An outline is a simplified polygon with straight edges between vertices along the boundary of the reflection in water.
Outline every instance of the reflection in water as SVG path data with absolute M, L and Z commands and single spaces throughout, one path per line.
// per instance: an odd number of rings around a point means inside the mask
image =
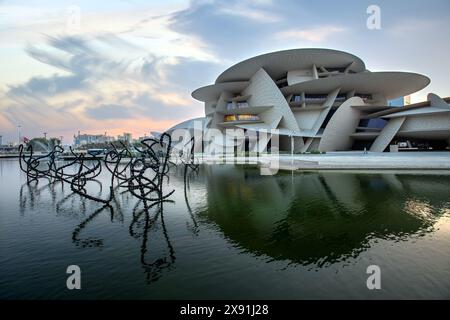
M 319 267 L 345 260 L 350 257 L 356 257 L 371 245 L 371 240 L 382 239 L 401 241 L 413 236 L 419 237 L 433 230 L 434 223 L 441 214 L 449 196 L 448 186 L 450 182 L 449 176 L 376 174 L 308 173 L 296 175 L 293 180 L 290 174 L 280 175 L 272 177 L 262 177 L 257 170 L 238 168 L 232 171 L 225 167 L 209 168 L 207 177 L 208 205 L 199 214 L 219 226 L 225 236 L 245 250 L 258 255 L 266 255 L 275 260 L 286 260 L 304 265 L 313 264 Z
M 137 239 L 142 238 L 140 253 L 140 261 L 146 275 L 146 279 L 149 284 L 159 279 L 163 270 L 167 271 L 171 269 L 175 261 L 175 252 L 171 243 L 166 227 L 164 219 L 163 204 L 166 203 L 173 203 L 173 200 L 165 200 L 161 202 L 153 203 L 149 204 L 147 200 L 144 198 L 139 200 L 138 200 L 133 210 L 133 219 L 129 226 L 129 235 Z M 152 258 L 152 252 L 148 248 L 149 234 L 157 232 L 159 229 L 157 223 L 159 219 L 160 225 L 168 252 L 168 258 L 166 252 L 161 256 L 156 255 L 156 257 Z M 139 210 L 141 203 L 143 204 L 143 209 Z
M 129 226 L 129 235 L 137 239 L 141 239 L 140 254 L 140 261 L 149 284 L 159 279 L 163 271 L 167 271 L 171 269 L 175 261 L 175 252 L 169 237 L 164 218 L 163 203 L 174 203 L 170 200 L 164 200 L 160 202 L 149 202 L 144 198 L 136 200 L 132 213 L 132 220 Z M 38 187 L 38 183 L 26 183 L 21 186 L 19 201 L 20 211 L 22 215 L 27 211 L 27 208 L 34 210 L 36 203 L 39 203 L 41 196 L 44 191 L 49 191 L 51 195 L 51 203 L 57 215 L 67 211 L 76 216 L 86 217 L 75 228 L 72 233 L 72 241 L 76 246 L 81 248 L 98 247 L 104 247 L 104 239 L 95 237 L 87 237 L 83 238 L 81 234 L 90 224 L 104 212 L 109 212 L 111 222 L 118 221 L 123 222 L 123 207 L 136 198 L 130 196 L 129 192 L 118 193 L 118 186 L 114 190 L 114 209 L 112 205 L 104 205 L 86 216 L 86 199 L 75 193 L 70 193 L 62 198 L 56 202 L 57 195 L 54 189 L 56 183 L 49 183 Z M 148 244 L 150 241 L 150 233 L 157 238 L 157 233 L 161 230 L 167 250 L 167 254 L 158 255 L 159 252 L 153 253 Z M 66 204 L 69 200 L 77 200 L 81 203 L 80 210 L 74 210 L 74 201 L 68 207 L 72 209 L 67 210 Z M 97 196 L 101 197 L 101 190 Z
M 111 222 L 124 222 L 124 213 L 131 209 L 131 221 L 128 228 L 130 236 L 141 241 L 140 248 L 140 261 L 148 283 L 158 280 L 163 272 L 171 270 L 176 259 L 175 251 L 170 239 L 166 226 L 163 207 L 165 203 L 174 203 L 174 201 L 166 199 L 156 202 L 148 200 L 147 194 L 142 194 L 143 190 L 140 190 L 141 194 L 120 190 L 120 183 L 112 189 L 111 202 L 95 209 L 92 213 L 87 213 L 89 205 L 86 197 L 70 191 L 66 196 L 64 192 L 64 183 L 49 180 L 47 184 L 40 186 L 37 180 L 22 185 L 20 189 L 19 200 L 20 211 L 23 216 L 28 209 L 34 210 L 41 202 L 43 192 L 49 192 L 51 196 L 51 206 L 57 215 L 68 215 L 82 220 L 74 229 L 71 236 L 73 244 L 80 248 L 105 247 L 104 238 L 90 236 L 82 237 L 91 223 L 104 213 L 109 213 Z M 193 212 L 189 204 L 189 186 L 190 180 L 198 175 L 198 166 L 190 162 L 186 162 L 182 167 L 173 166 L 176 176 L 183 179 L 184 197 L 191 222 L 187 224 L 193 235 L 198 235 L 199 227 Z M 98 179 L 89 180 L 96 184 L 85 190 L 99 199 L 103 196 L 102 183 L 103 176 L 99 174 Z M 125 164 L 118 168 L 119 175 L 127 168 L 129 164 Z M 165 187 L 170 188 L 169 175 L 166 175 Z M 54 191 L 57 185 L 61 186 L 60 192 Z M 162 242 L 165 248 L 160 247 Z
M 192 222 L 192 226 L 191 224 L 190 226 L 188 222 L 188 227 L 191 231 L 193 234 L 197 236 L 199 232 L 199 226 L 195 216 L 189 202 L 189 198 L 188 194 L 190 191 L 190 182 L 193 176 L 196 177 L 198 176 L 198 167 L 194 170 L 190 171 L 188 166 L 185 166 L 184 171 L 184 198 L 186 206 L 187 209 Z
M 79 235 L 83 229 L 85 229 L 88 224 L 92 221 L 104 210 L 109 209 L 112 217 L 114 215 L 112 207 L 108 206 L 103 206 L 92 213 L 75 228 L 72 234 L 72 240 L 74 244 L 80 247 L 99 247 L 103 246 L 103 240 L 98 238 L 90 238 L 92 237 L 81 239 Z
M 342 262 L 346 265 L 355 262 L 360 255 L 382 239 L 392 243 L 421 237 L 434 231 L 437 219 L 449 211 L 449 190 L 450 176 L 379 173 L 364 174 L 323 172 L 313 173 L 279 174 L 275 176 L 260 176 L 258 168 L 222 165 L 212 166 L 202 166 L 196 171 L 177 166 L 171 172 L 169 181 L 165 180 L 164 188 L 175 190 L 174 197 L 175 203 L 151 203 L 115 188 L 113 200 L 109 206 L 97 207 L 76 194 L 64 189 L 64 184 L 21 185 L 19 201 L 21 215 L 49 202 L 57 216 L 71 216 L 81 221 L 72 232 L 72 242 L 77 248 L 106 247 L 111 244 L 98 233 L 100 229 L 106 234 L 113 232 L 101 219 L 106 216 L 111 222 L 126 223 L 128 235 L 138 242 L 136 248 L 121 249 L 129 251 L 134 249 L 148 283 L 153 283 L 169 272 L 178 275 L 175 265 L 181 265 L 186 251 L 193 250 L 188 253 L 190 263 L 195 260 L 204 263 L 220 277 L 219 272 L 226 272 L 216 264 L 214 245 L 226 246 L 231 242 L 238 250 L 238 255 L 260 256 L 265 261 L 281 261 L 308 269 L 324 269 L 333 264 Z M 195 236 L 188 239 L 196 242 L 183 247 L 186 237 L 183 232 Z M 95 220 L 102 224 L 99 230 L 92 227 Z M 192 281 L 197 281 L 197 269 L 193 270 Z M 166 215 L 170 218 L 170 233 L 167 229 Z M 217 242 L 217 235 L 226 242 Z M 210 236 L 214 240 L 208 248 Z M 88 192 L 96 194 L 97 188 Z M 104 177 L 98 176 L 100 183 Z M 102 196 L 101 191 L 95 196 Z M 183 219 L 181 224 L 176 222 Z
M 152 219 L 150 216 L 149 210 L 145 210 L 144 215 L 144 230 L 142 233 L 141 256 L 141 263 L 147 276 L 147 282 L 150 283 L 159 279 L 163 270 L 167 271 L 171 269 L 175 261 L 175 251 L 170 241 L 164 220 L 163 206 L 161 205 L 156 206 L 157 211 Z M 149 241 L 149 232 L 155 230 L 158 218 L 160 219 L 163 234 L 168 250 L 168 256 L 157 256 L 154 258 L 150 258 L 147 256 L 152 256 L 147 246 Z M 131 235 L 131 228 L 130 233 Z

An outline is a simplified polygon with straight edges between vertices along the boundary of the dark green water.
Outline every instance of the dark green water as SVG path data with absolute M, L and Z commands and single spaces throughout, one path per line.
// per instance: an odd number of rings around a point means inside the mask
M 154 299 L 221 298 L 226 299 L 385 298 L 450 298 L 450 174 L 370 173 L 287 173 L 274 176 L 260 176 L 258 169 L 218 165 L 201 167 L 199 174 L 191 177 L 189 187 L 184 189 L 182 170 L 172 172 L 166 190 L 176 189 L 171 203 L 164 204 L 163 214 L 151 224 L 156 212 L 143 213 L 139 203 L 129 194 L 118 194 L 113 212 L 107 209 L 99 211 L 100 205 L 71 194 L 69 186 L 49 185 L 43 180 L 37 185 L 27 186 L 15 160 L 0 160 L 0 299 L 46 299 L 104 299 L 113 298 Z M 69 291 L 66 287 L 66 267 L 73 264 L 80 265 L 82 273 L 82 289 Z M 366 269 L 370 264 L 381 267 L 381 290 L 368 290 Z M 100 192 L 97 185 L 93 185 L 91 192 Z M 133 222 L 133 213 L 138 216 Z M 107 176 L 100 176 L 106 182 Z

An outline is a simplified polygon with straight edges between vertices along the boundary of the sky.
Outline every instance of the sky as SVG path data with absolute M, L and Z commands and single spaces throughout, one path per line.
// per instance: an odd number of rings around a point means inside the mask
M 220 73 L 233 64 L 256 55 L 279 50 L 298 48 L 330 48 L 349 52 L 360 57 L 370 71 L 409 71 L 423 74 L 431 78 L 431 85 L 412 95 L 412 102 L 422 101 L 430 91 L 444 97 L 450 96 L 450 43 L 449 39 L 450 21 L 450 0 L 394 0 L 303 1 L 299 0 L 207 0 L 193 1 L 171 0 L 156 1 L 120 0 L 100 1 L 0 0 L 0 132 L 4 143 L 18 141 L 18 125 L 22 136 L 31 137 L 43 136 L 44 131 L 48 137 L 63 137 L 63 144 L 70 144 L 78 130 L 82 133 L 117 135 L 130 131 L 134 137 L 147 135 L 152 131 L 162 131 L 183 120 L 204 115 L 203 104 L 191 98 L 190 93 L 198 87 L 213 83 Z M 380 7 L 380 29 L 367 28 L 367 9 L 371 4 Z

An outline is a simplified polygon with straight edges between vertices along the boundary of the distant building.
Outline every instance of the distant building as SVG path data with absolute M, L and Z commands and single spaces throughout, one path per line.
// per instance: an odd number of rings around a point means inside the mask
M 404 97 L 401 97 L 393 100 L 389 100 L 388 102 L 388 106 L 395 107 L 400 107 L 404 106 Z
M 74 136 L 74 146 L 76 147 L 81 146 L 86 144 L 101 143 L 106 143 L 114 141 L 114 138 L 105 134 L 94 135 L 90 134 L 81 134 L 78 131 L 78 135 Z
M 118 140 L 130 143 L 132 142 L 132 134 L 130 133 L 123 133 L 123 135 L 119 135 L 118 138 Z
M 14 153 L 18 153 L 18 145 L 11 142 L 10 142 L 3 144 L 3 136 L 0 135 L 0 154 Z
M 400 107 L 408 105 L 412 104 L 411 103 L 411 97 L 409 94 L 408 96 L 402 97 L 396 98 L 398 99 L 389 100 L 388 102 L 388 106 L 396 107 Z
M 407 96 L 405 96 L 404 99 L 404 105 L 406 106 L 411 104 L 411 96 L 409 95 Z
M 145 135 L 146 136 L 141 136 L 136 139 L 135 138 L 135 142 L 139 142 L 145 139 L 149 138 L 149 136 Z

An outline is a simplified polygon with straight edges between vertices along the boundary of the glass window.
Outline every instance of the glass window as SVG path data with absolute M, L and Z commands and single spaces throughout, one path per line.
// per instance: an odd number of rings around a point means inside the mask
M 238 115 L 238 120 L 259 120 L 259 117 L 256 115 L 249 115 L 243 114 L 245 115 Z
M 260 120 L 259 116 L 255 115 L 243 114 L 241 115 L 226 115 L 224 118 L 224 122 L 239 121 L 258 121 Z
M 355 96 L 357 96 L 363 99 L 363 101 L 370 100 L 372 100 L 372 95 L 370 94 L 364 94 L 356 93 Z
M 334 101 L 338 102 L 342 102 L 346 100 L 347 98 L 346 99 L 346 94 L 339 94 L 336 98 L 336 100 Z
M 344 73 L 346 68 L 344 67 L 328 67 L 326 68 L 328 72 L 335 72 Z
M 236 121 L 237 119 L 235 115 L 227 115 L 224 117 L 224 121 L 227 122 L 232 121 Z
M 291 99 L 291 102 L 301 102 L 302 98 L 301 100 L 301 95 L 293 95 Z
M 307 102 L 316 103 L 323 102 L 327 99 L 328 95 L 326 94 L 306 94 L 305 97 L 305 101 Z
M 241 102 L 237 102 L 236 105 L 237 108 L 244 108 L 248 107 L 248 105 L 247 101 L 243 101 Z
M 377 119 L 361 119 L 359 125 L 358 125 L 359 127 L 368 128 L 377 128 L 381 129 L 384 128 L 388 121 L 380 118 Z

